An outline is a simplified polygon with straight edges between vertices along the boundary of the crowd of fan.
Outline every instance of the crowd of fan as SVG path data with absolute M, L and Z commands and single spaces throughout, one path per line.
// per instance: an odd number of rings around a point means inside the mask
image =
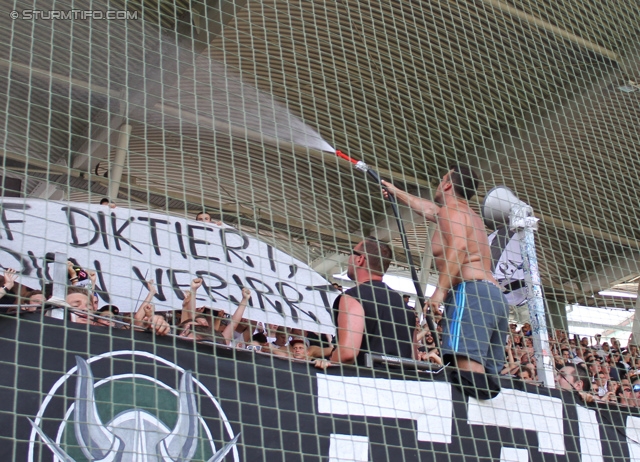
M 571 339 L 564 330 L 559 329 L 549 333 L 549 344 L 553 357 L 556 388 L 578 392 L 585 402 L 613 403 L 625 406 L 640 407 L 640 350 L 630 335 L 627 347 L 621 347 L 620 341 L 614 338 L 604 343 L 600 334 L 592 337 L 574 335 Z M 506 361 L 502 374 L 536 385 L 542 384 L 542 380 L 538 377 L 537 362 L 534 352 L 532 329 L 530 323 L 525 323 L 519 328 L 516 323 L 512 323 L 507 338 L 505 352 Z M 429 329 L 425 326 L 418 330 L 417 340 L 420 345 L 417 359 L 442 365 L 440 354 Z
M 172 335 L 184 340 L 213 343 L 302 360 L 326 357 L 331 351 L 331 337 L 275 325 L 251 321 L 243 317 L 252 292 L 246 288 L 242 288 L 242 299 L 232 314 L 202 306 L 198 306 L 195 295 L 204 282 L 199 277 L 193 280 L 188 291 L 184 292 L 184 299 L 180 310 L 161 312 L 155 312 L 153 302 L 157 289 L 154 280 L 147 281 L 147 296 L 138 307 L 130 312 L 122 312 L 118 306 L 108 304 L 100 306 L 98 294 L 92 289 L 96 286 L 96 272 L 82 268 L 71 260 L 67 262 L 68 277 L 65 300 L 59 300 L 52 296 L 52 284 L 47 285 L 44 293 L 18 283 L 16 271 L 8 268 L 0 278 L 0 305 L 11 306 L 5 312 L 17 312 L 19 305 L 21 312 L 34 312 L 42 309 L 45 316 L 62 319 L 66 316 L 71 322 L 115 329 L 132 329 L 149 331 L 159 336 Z
M 585 402 L 613 403 L 626 406 L 640 407 L 640 357 L 638 347 L 630 335 L 627 347 L 622 347 L 617 339 L 611 337 L 610 342 L 602 342 L 601 334 L 591 337 L 574 335 L 571 339 L 565 331 L 559 329 L 549 333 L 550 350 L 553 356 L 555 380 L 557 388 L 578 392 Z M 507 361 L 502 374 L 513 375 L 527 382 L 541 383 L 538 379 L 531 326 L 526 322 L 519 331 L 516 324 L 510 324 L 511 331 L 507 341 L 506 351 Z
M 45 315 L 60 318 L 67 315 L 72 322 L 118 329 L 148 330 L 160 336 L 173 335 L 185 340 L 214 343 L 301 360 L 329 357 L 333 348 L 331 336 L 251 321 L 243 316 L 252 292 L 246 288 L 242 289 L 242 299 L 232 314 L 206 307 L 198 307 L 195 295 L 202 284 L 202 279 L 193 279 L 189 290 L 185 292 L 181 310 L 156 313 L 152 301 L 157 292 L 154 281 L 147 281 L 148 294 L 144 301 L 130 313 L 121 313 L 119 308 L 113 305 L 99 306 L 99 297 L 93 290 L 96 280 L 95 272 L 81 268 L 73 261 L 68 261 L 68 283 L 65 300 L 56 300 L 50 295 L 17 283 L 16 271 L 8 268 L 0 278 L 0 304 L 21 304 L 21 311 L 35 311 L 44 307 Z M 630 337 L 627 348 L 621 348 L 620 342 L 612 337 L 611 344 L 601 341 L 601 335 L 591 338 L 574 336 L 570 338 L 562 329 L 549 334 L 550 348 L 553 354 L 557 387 L 578 392 L 586 402 L 601 402 L 640 407 L 640 356 L 638 348 Z M 517 324 L 511 324 L 505 351 L 506 361 L 502 373 L 535 384 L 541 383 L 538 378 L 531 326 L 526 322 L 519 330 Z M 441 365 L 443 361 L 432 332 L 417 320 L 416 325 L 416 360 Z

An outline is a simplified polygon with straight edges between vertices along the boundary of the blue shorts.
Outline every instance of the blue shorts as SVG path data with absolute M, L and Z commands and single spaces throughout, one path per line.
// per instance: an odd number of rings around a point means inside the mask
M 451 360 L 452 355 L 466 357 L 483 365 L 487 373 L 494 374 L 499 374 L 505 365 L 505 349 L 508 332 L 508 319 L 509 307 L 506 299 L 499 288 L 490 282 L 473 280 L 460 283 L 451 290 L 444 301 L 445 307 L 445 314 L 443 318 L 443 339 L 441 348 L 444 360 Z

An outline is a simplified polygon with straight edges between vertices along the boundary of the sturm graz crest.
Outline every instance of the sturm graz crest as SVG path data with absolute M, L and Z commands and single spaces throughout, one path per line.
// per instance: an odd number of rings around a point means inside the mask
M 92 358 L 88 361 L 76 356 L 77 365 L 58 381 L 43 401 L 37 416 L 30 421 L 33 428 L 30 441 L 29 462 L 33 461 L 35 443 L 39 437 L 52 454 L 54 461 L 75 462 L 87 461 L 106 462 L 184 462 L 195 461 L 216 462 L 223 461 L 228 454 L 238 461 L 238 453 L 235 445 L 240 435 L 234 435 L 230 425 L 218 402 L 204 385 L 193 378 L 191 371 L 186 371 L 166 360 L 146 352 L 119 351 L 107 353 Z M 94 379 L 92 364 L 102 360 L 127 356 L 129 360 L 119 363 L 133 365 L 132 355 L 138 367 L 145 361 L 171 367 L 170 371 L 179 373 L 179 383 L 177 387 L 168 386 L 152 374 L 129 373 L 112 375 L 98 381 Z M 218 441 L 223 440 L 217 450 L 210 428 L 198 409 L 198 396 L 204 398 L 200 402 L 210 401 L 208 413 L 214 409 L 223 430 L 219 430 Z M 63 394 L 65 382 L 73 376 L 76 380 L 72 400 L 65 400 L 63 416 L 59 416 L 55 433 L 51 429 L 51 410 L 60 407 L 60 398 Z M 58 397 L 57 406 L 53 404 Z M 46 422 L 48 431 L 43 427 Z

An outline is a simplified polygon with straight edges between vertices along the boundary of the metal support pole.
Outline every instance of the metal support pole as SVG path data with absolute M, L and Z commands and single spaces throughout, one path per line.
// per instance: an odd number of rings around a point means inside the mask
M 110 170 L 109 175 L 110 184 L 109 191 L 109 199 L 113 201 L 117 199 L 127 154 L 128 153 L 129 141 L 132 130 L 132 126 L 128 124 L 123 124 L 120 129 L 114 161 Z
M 52 295 L 57 298 L 65 301 L 66 295 L 66 289 L 68 276 L 67 263 L 67 256 L 65 253 L 55 252 L 55 259 L 53 265 L 54 266 L 53 273 L 53 290 Z
M 634 318 L 632 326 L 632 345 L 640 345 L 640 283 L 638 289 L 638 296 L 636 300 L 635 307 L 635 311 Z
M 534 353 L 537 365 L 538 379 L 542 381 L 546 387 L 555 388 L 553 359 L 550 353 L 548 333 L 546 323 L 544 302 L 535 246 L 534 232 L 537 228 L 538 218 L 533 217 L 531 207 L 523 204 L 512 205 L 510 216 L 510 229 L 518 231 L 528 296 L 528 303 L 534 348 Z

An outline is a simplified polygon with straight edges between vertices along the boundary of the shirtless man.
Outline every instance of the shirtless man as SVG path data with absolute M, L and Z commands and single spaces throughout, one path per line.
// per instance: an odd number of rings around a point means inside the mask
M 387 190 L 383 192 L 386 198 L 390 193 L 427 220 L 438 224 L 438 229 L 432 240 L 432 250 L 439 276 L 437 289 L 424 306 L 436 315 L 441 305 L 445 305 L 442 352 L 445 362 L 453 360 L 460 369 L 483 373 L 497 374 L 502 370 L 505 360 L 504 347 L 508 330 L 508 304 L 491 272 L 491 252 L 482 218 L 472 210 L 467 201 L 476 194 L 477 178 L 467 166 L 458 166 L 450 170 L 443 178 L 436 191 L 433 202 L 404 192 L 386 181 L 381 181 Z

